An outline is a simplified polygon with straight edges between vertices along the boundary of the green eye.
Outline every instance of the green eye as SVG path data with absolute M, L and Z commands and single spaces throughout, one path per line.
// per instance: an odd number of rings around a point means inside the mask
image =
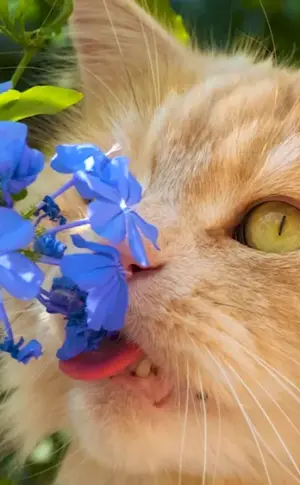
M 269 201 L 261 204 L 250 211 L 236 230 L 235 237 L 238 241 L 252 248 L 269 253 L 282 253 L 295 251 L 300 248 L 300 210 L 293 206 L 283 202 L 277 201 Z

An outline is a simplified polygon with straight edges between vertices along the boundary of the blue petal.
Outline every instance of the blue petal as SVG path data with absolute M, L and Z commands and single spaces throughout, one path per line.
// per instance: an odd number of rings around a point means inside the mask
M 74 185 L 76 189 L 79 194 L 83 199 L 90 200 L 94 199 L 97 195 L 91 190 L 85 181 L 81 180 L 78 176 L 81 172 L 77 172 L 74 176 Z
M 8 179 L 12 175 L 22 156 L 26 142 L 28 129 L 26 125 L 22 123 L 7 121 L 0 121 L 0 169 L 1 179 Z
M 66 334 L 65 340 L 61 348 L 57 352 L 56 357 L 63 361 L 68 360 L 77 356 L 86 351 L 88 347 L 88 335 L 83 332 L 79 334 L 76 326 L 66 326 L 65 330 Z
M 158 232 L 157 228 L 153 225 L 148 223 L 134 211 L 131 211 L 131 216 L 134 221 L 135 225 L 139 228 L 143 235 L 149 240 L 150 240 L 154 247 L 158 250 L 160 249 L 157 243 L 158 236 Z
M 60 266 L 62 274 L 71 279 L 82 289 L 87 291 L 97 286 L 105 286 L 117 272 L 114 262 L 108 255 L 86 254 L 76 254 L 72 255 L 66 255 L 62 260 Z
M 100 202 L 99 200 L 91 203 L 88 208 L 88 216 L 90 220 L 90 224 L 92 228 L 96 233 L 102 237 L 107 239 L 115 244 L 118 244 L 124 240 L 126 236 L 126 221 L 124 213 L 119 207 L 114 204 Z
M 99 330 L 102 328 L 112 332 L 120 330 L 123 326 L 128 305 L 128 288 L 126 282 L 121 278 L 115 278 L 111 280 L 110 284 L 102 288 L 96 288 L 90 291 L 87 300 L 88 323 L 88 327 L 94 330 Z
M 146 253 L 143 242 L 138 230 L 135 225 L 134 220 L 129 216 L 127 220 L 128 236 L 128 240 L 129 246 L 131 253 L 134 258 L 140 265 L 145 267 L 149 265 Z
M 8 81 L 8 82 L 1 83 L 0 86 L 0 94 L 7 92 L 9 90 L 13 89 L 13 85 L 12 81 Z
M 126 201 L 128 206 L 132 206 L 137 204 L 141 202 L 142 196 L 142 187 L 130 172 L 128 179 L 129 185 L 129 194 Z
M 80 248 L 85 249 L 89 249 L 94 252 L 100 254 L 111 256 L 113 260 L 117 263 L 121 262 L 120 261 L 120 254 L 118 250 L 110 246 L 104 245 L 94 242 L 85 240 L 81 235 L 77 234 L 71 236 L 73 244 L 77 247 Z
M 79 171 L 75 176 L 75 188 L 78 181 L 85 184 L 86 188 L 90 190 L 94 197 L 101 199 L 101 200 L 113 203 L 119 206 L 121 198 L 117 191 L 115 187 L 111 186 L 104 182 L 100 180 L 100 178 L 82 171 Z
M 74 173 L 80 170 L 87 171 L 99 170 L 102 164 L 107 163 L 107 159 L 103 153 L 99 148 L 91 144 L 81 145 L 75 144 L 77 145 L 59 145 L 56 149 L 56 155 L 52 158 L 51 167 L 57 172 L 66 174 L 69 173 Z
M 115 186 L 118 190 L 120 197 L 127 201 L 129 190 L 128 175 L 129 177 L 129 161 L 127 157 L 121 156 L 112 159 L 109 164 L 106 165 L 103 171 L 102 178 L 104 182 L 109 184 Z
M 45 155 L 38 150 L 25 146 L 22 158 L 14 174 L 14 178 L 22 178 L 25 176 L 33 176 L 39 174 L 43 170 L 45 161 Z
M 35 298 L 39 294 L 40 288 L 44 279 L 44 274 L 36 264 L 20 253 L 12 253 L 0 256 L 0 286 L 4 288 L 9 294 L 20 300 L 27 300 Z
M 34 228 L 31 222 L 21 217 L 18 213 L 11 209 L 0 207 L 0 254 L 19 249 L 24 248 L 31 242 L 34 236 Z

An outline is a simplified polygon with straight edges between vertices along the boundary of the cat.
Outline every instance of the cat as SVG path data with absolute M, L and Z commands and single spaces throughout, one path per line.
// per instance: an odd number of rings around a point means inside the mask
M 122 247 L 126 269 L 134 270 L 129 281 L 130 303 L 124 334 L 144 351 L 144 355 L 125 377 L 87 382 L 71 379 L 59 371 L 56 353 L 63 340 L 63 320 L 45 313 L 39 304 L 8 302 L 15 332 L 29 338 L 38 337 L 45 349 L 43 358 L 24 367 L 4 356 L 2 378 L 4 390 L 11 391 L 2 406 L 1 418 L 7 440 L 18 448 L 22 462 L 43 437 L 58 430 L 66 430 L 72 442 L 56 479 L 56 485 L 139 485 L 239 485 L 295 484 L 300 482 L 299 432 L 300 336 L 299 221 L 300 197 L 300 74 L 298 70 L 245 53 L 223 54 L 205 53 L 179 43 L 140 7 L 130 0 L 75 0 L 71 29 L 79 61 L 81 86 L 85 94 L 85 102 L 57 125 L 55 143 L 92 142 L 106 151 L 119 142 L 122 153 L 130 158 L 132 171 L 143 186 L 144 194 L 138 213 L 158 227 L 160 252 L 147 247 L 151 270 L 144 271 L 137 267 Z M 59 186 L 63 178 L 47 169 L 31 192 L 33 203 Z M 62 206 L 68 218 L 75 219 L 86 213 L 86 204 L 72 191 L 63 199 Z M 47 275 L 48 284 L 54 275 L 52 269 Z

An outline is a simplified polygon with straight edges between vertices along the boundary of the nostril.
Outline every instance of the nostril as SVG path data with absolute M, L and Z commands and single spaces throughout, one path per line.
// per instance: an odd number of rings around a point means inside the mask
M 128 269 L 131 274 L 135 274 L 141 272 L 145 272 L 153 270 L 158 270 L 162 268 L 164 264 L 160 264 L 155 266 L 154 265 L 145 267 L 140 266 L 134 263 L 135 264 L 130 264 L 128 267 Z
M 129 268 L 130 269 L 132 273 L 137 273 L 147 269 L 148 268 L 143 268 L 135 264 L 131 264 Z

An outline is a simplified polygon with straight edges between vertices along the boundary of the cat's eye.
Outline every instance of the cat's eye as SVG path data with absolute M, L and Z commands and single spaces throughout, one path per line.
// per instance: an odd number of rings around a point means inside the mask
M 300 248 L 300 210 L 294 206 L 284 202 L 278 201 L 268 201 L 253 208 L 246 216 L 235 232 L 234 238 L 241 243 L 255 249 L 270 253 L 282 253 L 295 251 Z

